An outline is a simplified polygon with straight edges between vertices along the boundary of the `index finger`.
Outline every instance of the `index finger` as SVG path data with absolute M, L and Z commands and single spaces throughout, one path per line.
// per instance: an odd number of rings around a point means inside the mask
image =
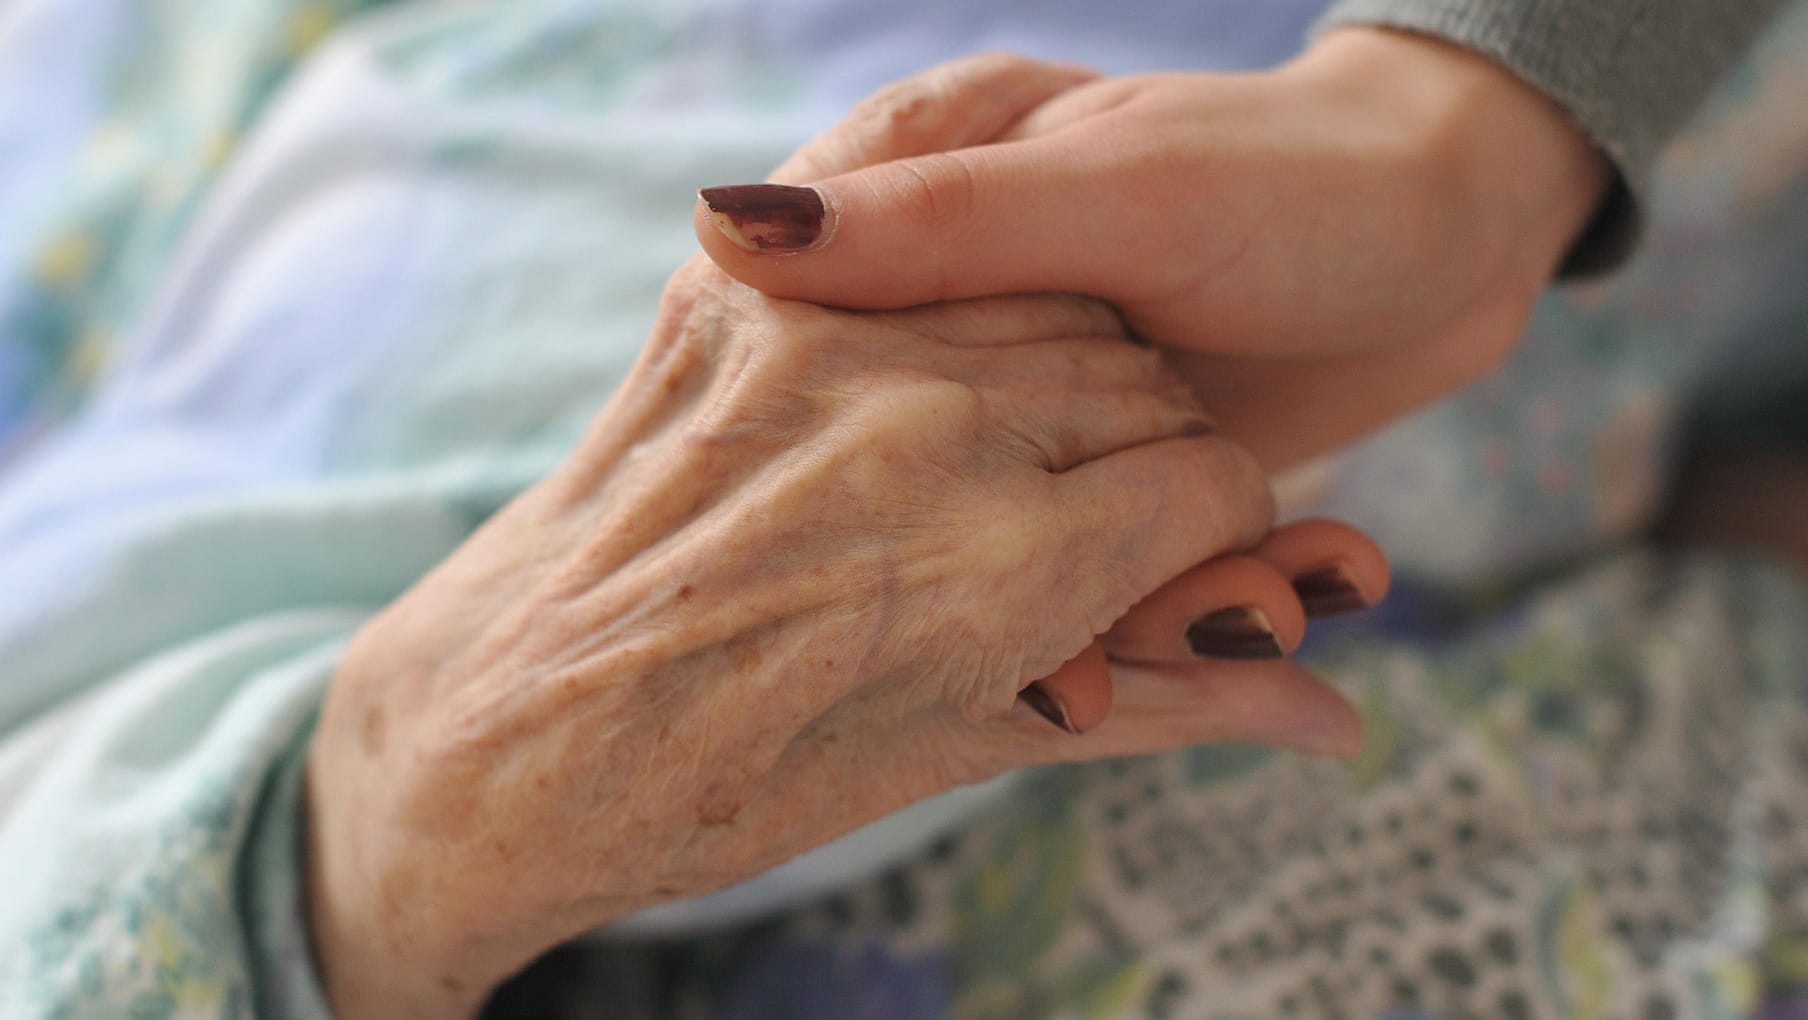
M 769 176 L 772 183 L 800 184 L 898 159 L 992 142 L 1027 114 L 1061 92 L 1097 77 L 1097 73 L 1074 65 L 1044 62 L 1013 54 L 992 51 L 939 65 L 886 86 L 856 105 L 842 120 L 804 145 Z

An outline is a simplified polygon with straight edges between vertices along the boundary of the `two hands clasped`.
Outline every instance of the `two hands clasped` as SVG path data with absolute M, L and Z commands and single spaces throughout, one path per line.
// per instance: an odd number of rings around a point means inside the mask
M 640 362 L 559 470 L 518 498 L 355 638 L 338 669 L 309 758 L 309 905 L 316 952 L 337 1013 L 344 1018 L 471 1015 L 498 983 L 549 948 L 632 911 L 732 884 L 921 798 L 1014 768 L 1237 739 L 1344 757 L 1360 744 L 1358 717 L 1344 699 L 1283 656 L 1301 641 L 1309 611 L 1373 603 L 1388 584 L 1382 553 L 1354 530 L 1324 521 L 1274 528 L 1266 473 L 1332 447 L 1470 379 L 1505 351 L 1606 183 L 1604 164 L 1546 102 L 1482 61 L 1423 40 L 1346 30 L 1274 73 L 1097 80 L 1073 69 L 989 56 L 937 69 L 882 93 L 795 156 L 773 180 L 816 185 L 765 210 L 734 188 L 698 210 L 702 256 L 675 274 Z M 1485 102 L 1496 115 L 1483 147 L 1540 143 L 1498 190 L 1453 108 Z

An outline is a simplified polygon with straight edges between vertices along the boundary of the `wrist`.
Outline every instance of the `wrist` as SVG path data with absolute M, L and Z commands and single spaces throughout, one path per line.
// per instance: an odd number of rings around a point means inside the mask
M 1351 27 L 1329 32 L 1287 69 L 1384 120 L 1450 190 L 1458 214 L 1474 218 L 1473 228 L 1506 241 L 1504 256 L 1539 280 L 1548 279 L 1593 220 L 1615 178 L 1611 163 L 1563 108 L 1526 81 L 1484 55 L 1432 37 L 1379 28 Z
M 452 936 L 465 930 L 435 915 L 455 902 L 454 890 L 433 889 L 425 854 L 415 854 L 416 867 L 387 867 L 380 844 L 388 837 L 378 825 L 352 825 L 352 831 L 334 823 L 350 817 L 370 817 L 358 804 L 349 812 L 328 813 L 323 803 L 326 781 L 318 741 L 310 760 L 306 796 L 306 901 L 313 949 L 321 979 L 336 1016 L 346 1020 L 369 1018 L 461 1018 L 475 1015 L 492 988 L 514 969 L 507 966 L 487 966 L 472 946 L 461 946 Z
M 406 629 L 411 613 L 402 605 L 360 631 L 342 658 L 308 754 L 304 795 L 306 907 L 317 970 L 336 1016 L 344 1020 L 455 1020 L 476 1015 L 499 985 L 558 943 L 656 902 L 661 896 L 611 889 L 612 895 L 573 895 L 576 873 L 567 881 L 520 834 L 545 831 L 526 811 L 509 811 L 522 798 L 485 783 L 485 772 L 505 755 L 492 743 L 440 740 L 446 731 L 430 726 L 425 741 L 385 720 L 418 719 L 429 714 L 418 701 L 384 699 L 408 688 L 432 689 L 446 681 L 401 652 L 424 639 Z

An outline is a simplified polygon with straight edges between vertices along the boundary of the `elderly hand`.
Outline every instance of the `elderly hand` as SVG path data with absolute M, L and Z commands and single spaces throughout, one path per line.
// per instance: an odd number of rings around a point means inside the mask
M 883 160 L 864 169 L 802 160 L 774 178 L 814 190 L 709 189 L 697 210 L 697 234 L 712 258 L 734 277 L 770 294 L 853 308 L 896 308 L 941 299 L 1028 292 L 1070 292 L 1098 296 L 1120 309 L 1135 334 L 1162 345 L 1224 430 L 1274 470 L 1322 452 L 1466 382 L 1496 362 L 1520 336 L 1536 298 L 1597 205 L 1611 174 L 1606 161 L 1556 105 L 1483 57 L 1428 39 L 1379 30 L 1347 29 L 1331 33 L 1294 63 L 1265 74 L 1155 74 L 1078 84 L 993 136 L 979 136 L 955 110 L 993 108 L 996 79 L 941 67 L 878 94 L 862 111 L 872 133 L 893 135 Z
M 1069 297 L 1009 298 L 894 313 L 840 313 L 759 296 L 699 259 L 674 278 L 644 356 L 565 465 L 516 501 L 356 637 L 339 667 L 309 758 L 311 917 L 326 983 L 344 1020 L 468 1015 L 496 983 L 552 945 L 629 912 L 738 881 L 921 797 L 1030 763 L 1146 751 L 1217 739 L 1255 739 L 1327 754 L 1354 751 L 1358 723 L 1346 702 L 1285 660 L 1212 666 L 1188 656 L 1182 637 L 1191 568 L 1268 532 L 1270 504 L 1261 468 L 1234 444 L 1206 432 L 1199 408 L 1153 352 L 1126 342 L 1103 306 Z M 1106 644 L 1143 664 L 1113 666 L 1111 713 L 1082 736 L 1055 729 L 1016 702 L 1028 683 L 1105 670 Z M 1269 615 L 1301 612 L 1284 580 L 1270 576 Z M 1125 613 L 1158 588 L 1168 593 L 1144 611 Z

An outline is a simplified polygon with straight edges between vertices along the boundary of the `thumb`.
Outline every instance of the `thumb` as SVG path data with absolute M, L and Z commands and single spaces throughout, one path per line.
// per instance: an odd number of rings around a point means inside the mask
M 1077 144 L 1072 136 L 1054 136 L 906 158 L 801 186 L 768 184 L 704 189 L 696 220 L 697 235 L 709 257 L 731 276 L 769 295 L 835 306 L 869 309 L 904 308 L 938 301 L 1021 293 L 1073 291 L 1116 301 L 1138 293 L 1126 267 L 1145 263 L 1139 245 L 1145 233 L 1132 225 L 1148 213 L 1124 201 L 1135 187 L 1100 189 L 1099 180 L 1122 180 L 1124 173 L 1103 163 L 1111 157 Z
M 841 163 L 836 173 L 807 184 L 743 184 L 703 189 L 694 224 L 704 252 L 732 277 L 769 295 L 843 307 L 910 307 L 940 300 L 1043 291 L 1069 291 L 1112 298 L 1135 294 L 1135 280 L 1123 280 L 1145 233 L 1129 226 L 1153 214 L 1147 204 L 1129 201 L 1138 190 L 1117 165 L 1112 146 L 1088 145 L 1084 132 L 1066 132 L 994 145 L 973 145 L 976 124 L 996 125 L 995 137 L 1012 121 L 994 116 L 954 118 L 947 133 L 918 131 L 916 119 L 892 119 L 879 131 L 870 119 L 855 119 L 813 143 L 786 169 L 785 180 L 809 179 L 789 172 Z M 960 107 L 974 92 L 944 92 L 938 102 Z M 851 150 L 887 161 L 855 169 Z M 1099 189 L 1099 181 L 1116 181 L 1117 186 Z M 865 141 L 847 143 L 861 131 Z

